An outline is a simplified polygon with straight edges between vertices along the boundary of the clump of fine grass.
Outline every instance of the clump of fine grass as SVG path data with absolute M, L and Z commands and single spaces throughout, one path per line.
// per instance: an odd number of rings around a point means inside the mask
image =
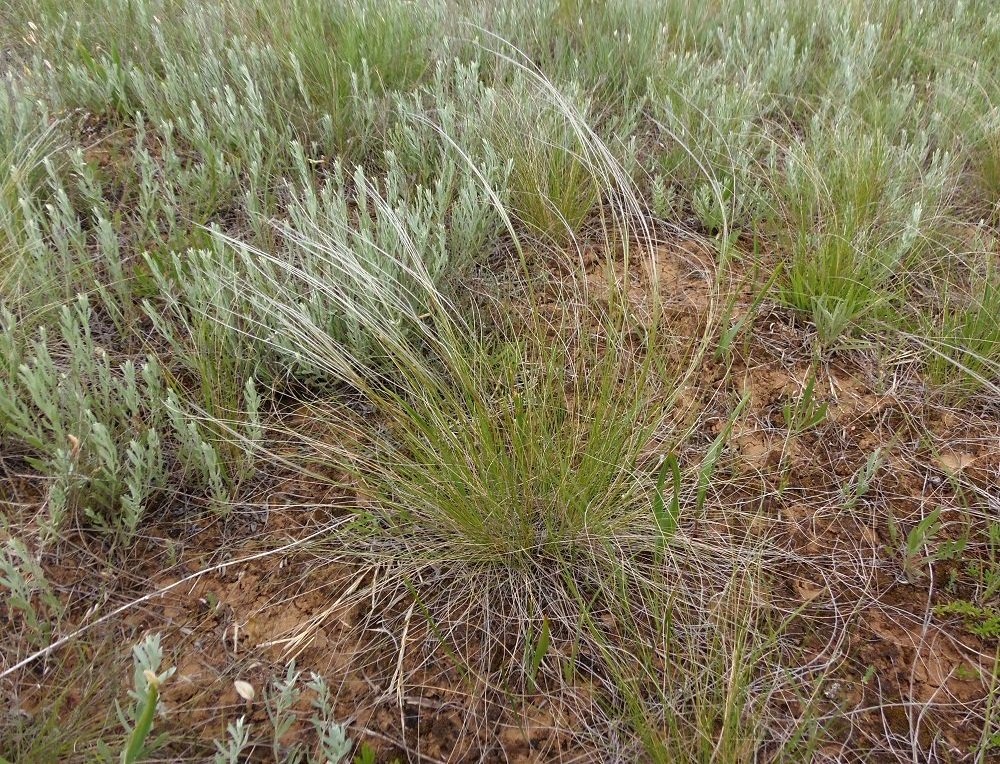
M 927 373 L 931 382 L 941 387 L 946 394 L 960 401 L 981 390 L 996 392 L 996 381 L 1000 376 L 1000 286 L 994 266 L 988 265 L 982 277 L 976 279 L 970 292 L 966 294 L 947 289 L 937 322 L 928 328 Z
M 776 233 L 789 252 L 778 294 L 782 301 L 811 317 L 824 347 L 859 328 L 872 328 L 886 319 L 907 285 L 905 279 L 939 220 L 937 210 L 953 179 L 949 157 L 935 152 L 927 172 L 920 169 L 925 152 L 919 145 L 895 146 L 878 131 L 863 134 L 846 125 L 829 127 L 814 118 L 809 143 L 796 142 L 789 151 L 783 185 L 779 187 L 778 226 L 787 226 L 787 232 Z
M 297 0 L 289 6 L 282 32 L 304 100 L 311 111 L 325 118 L 329 127 L 326 150 L 359 159 L 376 146 L 373 140 L 379 129 L 385 129 L 387 120 L 378 111 L 389 112 L 388 94 L 409 91 L 430 71 L 445 19 L 444 6 L 438 3 L 378 2 L 355 0 L 346 3 L 327 0 Z
M 586 144 L 564 112 L 554 108 L 542 93 L 528 93 L 512 96 L 502 108 L 498 133 L 493 141 L 506 149 L 504 153 L 513 156 L 513 168 L 509 179 L 512 210 L 534 235 L 557 244 L 567 244 L 580 230 L 584 222 L 598 203 L 600 190 L 590 169 L 590 160 L 584 155 Z
M 438 539 L 439 550 L 475 561 L 502 561 L 515 565 L 519 559 L 559 556 L 563 548 L 612 534 L 640 499 L 633 471 L 655 417 L 644 411 L 653 385 L 648 368 L 628 370 L 629 362 L 610 348 L 602 358 L 595 357 L 592 349 L 538 348 L 503 339 L 495 349 L 464 351 L 475 359 L 432 386 L 423 387 L 417 397 L 384 400 L 384 437 L 369 445 L 355 465 L 365 491 L 375 497 L 382 518 L 401 538 Z
M 642 450 L 661 417 L 654 402 L 666 366 L 623 350 L 625 330 L 609 317 L 591 317 L 595 324 L 560 329 L 554 342 L 545 341 L 543 327 L 530 319 L 527 329 L 485 329 L 467 325 L 438 291 L 426 256 L 395 260 L 391 249 L 379 250 L 395 266 L 378 272 L 351 266 L 355 251 L 298 233 L 299 245 L 311 252 L 306 268 L 349 269 L 358 292 L 372 291 L 379 299 L 359 300 L 339 289 L 326 289 L 323 296 L 342 313 L 347 310 L 366 338 L 366 345 L 351 341 L 351 336 L 331 332 L 302 304 L 287 302 L 306 273 L 254 250 L 244 249 L 246 263 L 261 261 L 287 277 L 281 291 L 274 290 L 277 280 L 258 280 L 252 267 L 244 268 L 243 289 L 254 296 L 249 304 L 294 343 L 310 367 L 357 388 L 380 419 L 379 429 L 359 426 L 341 441 L 350 447 L 325 446 L 331 457 L 355 476 L 365 494 L 373 497 L 372 522 L 388 527 L 401 541 L 413 537 L 421 547 L 434 538 L 442 553 L 473 561 L 511 561 L 556 550 L 577 540 L 608 534 L 644 500 L 641 478 L 636 477 Z M 391 220 L 400 240 L 414 246 L 411 229 L 417 218 L 400 219 L 395 211 L 375 201 L 387 225 Z M 603 337 L 599 344 L 588 338 L 596 331 Z
M 35 105 L 23 98 L 19 98 L 13 80 L 8 77 L 0 85 L 0 284 L 5 290 L 13 289 L 17 279 L 17 256 L 26 239 L 26 222 L 21 200 L 33 198 L 44 185 L 44 162 L 54 148 L 54 130 L 51 126 L 39 127 L 48 121 Z

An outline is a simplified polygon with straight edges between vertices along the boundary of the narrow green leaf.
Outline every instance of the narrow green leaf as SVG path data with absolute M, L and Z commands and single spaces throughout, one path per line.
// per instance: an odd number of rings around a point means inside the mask
M 670 454 L 664 461 L 659 472 L 653 499 L 653 513 L 658 525 L 661 535 L 661 543 L 673 537 L 677 530 L 680 511 L 680 499 L 681 475 L 678 460 L 675 454 Z M 668 471 L 672 474 L 673 489 L 669 508 L 667 508 L 663 493 Z
M 541 663 L 548 651 L 551 639 L 550 627 L 547 618 L 543 618 L 541 632 L 535 646 L 529 666 L 528 675 L 529 680 L 532 686 L 537 687 L 535 680 Z

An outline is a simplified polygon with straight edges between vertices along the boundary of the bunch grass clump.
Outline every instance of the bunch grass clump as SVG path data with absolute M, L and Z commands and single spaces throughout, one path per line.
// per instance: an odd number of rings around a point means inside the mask
M 495 348 L 462 351 L 473 362 L 452 369 L 432 386 L 425 382 L 404 398 L 395 396 L 378 401 L 385 418 L 382 437 L 367 446 L 353 464 L 365 492 L 375 498 L 374 522 L 387 524 L 400 540 L 413 539 L 418 548 L 434 538 L 434 555 L 445 553 L 474 562 L 502 562 L 513 566 L 551 557 L 560 558 L 571 549 L 608 536 L 649 500 L 636 464 L 657 420 L 654 412 L 644 410 L 654 381 L 649 371 L 613 354 L 596 358 L 593 349 L 539 348 L 514 340 L 497 340 Z
M 430 73 L 447 12 L 442 3 L 378 2 L 355 0 L 346 3 L 327 0 L 296 0 L 283 12 L 282 43 L 287 49 L 301 97 L 310 113 L 322 115 L 326 132 L 324 144 L 327 151 L 360 160 L 379 146 L 371 139 L 388 126 L 383 113 L 391 112 L 390 94 L 408 92 Z
M 927 251 L 935 226 L 940 225 L 939 210 L 954 182 L 953 160 L 947 154 L 918 144 L 894 145 L 886 136 L 873 130 L 863 135 L 846 126 L 828 127 L 815 118 L 809 143 L 794 142 L 785 159 L 787 167 L 780 192 L 778 226 L 789 226 L 784 236 L 789 254 L 779 298 L 811 317 L 822 343 L 827 346 L 858 328 L 871 328 L 886 320 L 907 288 L 906 275 L 920 266 L 918 258 Z
M 490 137 L 493 144 L 500 147 L 501 155 L 512 157 L 512 167 L 508 182 L 511 209 L 532 234 L 545 242 L 559 246 L 572 242 L 600 201 L 601 187 L 593 172 L 594 159 L 587 156 L 588 138 L 581 130 L 580 121 L 588 125 L 592 120 L 586 103 L 569 110 L 560 108 L 543 89 L 522 78 L 523 84 L 497 104 L 495 131 Z
M 984 274 L 973 274 L 974 281 L 969 290 L 946 289 L 937 321 L 928 328 L 927 372 L 931 381 L 947 394 L 960 400 L 981 390 L 989 394 L 995 393 L 1000 375 L 1000 287 L 993 263 L 987 263 Z

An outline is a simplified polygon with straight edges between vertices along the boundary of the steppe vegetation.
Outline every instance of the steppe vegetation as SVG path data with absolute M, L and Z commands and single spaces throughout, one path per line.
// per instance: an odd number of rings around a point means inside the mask
M 988 0 L 515 0 L 502 4 L 440 0 L 6 0 L 0 17 L 0 762 L 275 761 L 986 762 L 1000 754 L 1000 7 Z

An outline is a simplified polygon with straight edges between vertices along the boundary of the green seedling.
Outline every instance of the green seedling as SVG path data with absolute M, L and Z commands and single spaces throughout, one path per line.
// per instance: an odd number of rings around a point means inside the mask
M 743 396 L 723 429 L 711 444 L 699 469 L 696 502 L 696 513 L 700 515 L 704 507 L 708 489 L 718 460 L 722 453 L 731 435 L 735 422 L 750 401 L 750 395 L 748 391 Z
M 875 677 L 877 670 L 875 664 L 871 664 L 867 667 L 862 679 L 862 684 L 866 685 L 870 684 Z
M 653 499 L 653 513 L 660 532 L 660 537 L 658 544 L 658 550 L 673 537 L 677 531 L 680 512 L 681 473 L 676 455 L 670 454 L 664 460 L 659 472 Z M 669 506 L 665 500 L 663 490 L 669 471 L 672 481 L 672 489 Z
M 936 508 L 926 516 L 903 538 L 897 522 L 893 516 L 889 514 L 889 533 L 893 546 L 897 549 L 904 577 L 912 584 L 924 576 L 924 567 L 940 558 L 939 550 L 926 550 L 941 530 L 940 508 Z
M 843 492 L 844 509 L 849 511 L 855 508 L 860 500 L 869 492 L 873 478 L 882 463 L 882 449 L 878 448 L 870 454 L 865 463 L 855 474 Z
M 796 435 L 815 427 L 825 420 L 828 408 L 828 403 L 818 401 L 815 397 L 816 375 L 812 374 L 807 381 L 801 397 L 794 403 L 787 401 L 783 407 L 783 419 L 785 426 L 791 434 Z
M 144 674 L 147 684 L 141 710 L 131 734 L 127 745 L 121 756 L 122 764 L 132 764 L 138 761 L 144 752 L 146 741 L 152 729 L 156 709 L 159 699 L 159 679 L 155 673 L 147 670 Z
M 1000 611 L 993 607 L 982 607 L 966 600 L 959 600 L 934 607 L 935 616 L 958 616 L 962 618 L 967 631 L 985 640 L 1000 640 Z
M 757 290 L 753 300 L 742 317 L 733 321 L 733 315 L 736 305 L 735 298 L 728 300 L 726 306 L 721 324 L 726 327 L 722 332 L 715 350 L 714 355 L 717 360 L 727 358 L 731 355 L 732 345 L 736 337 L 752 322 L 765 298 L 769 295 L 780 274 L 780 270 L 776 269 L 766 283 Z M 759 244 L 754 242 L 754 257 L 759 256 Z M 751 282 L 757 279 L 757 266 L 755 265 L 754 271 L 751 277 Z
M 531 654 L 527 674 L 529 684 L 535 691 L 539 690 L 536 680 L 537 673 L 541 663 L 549 649 L 551 641 L 551 636 L 549 623 L 547 618 L 543 618 L 541 629 Z

